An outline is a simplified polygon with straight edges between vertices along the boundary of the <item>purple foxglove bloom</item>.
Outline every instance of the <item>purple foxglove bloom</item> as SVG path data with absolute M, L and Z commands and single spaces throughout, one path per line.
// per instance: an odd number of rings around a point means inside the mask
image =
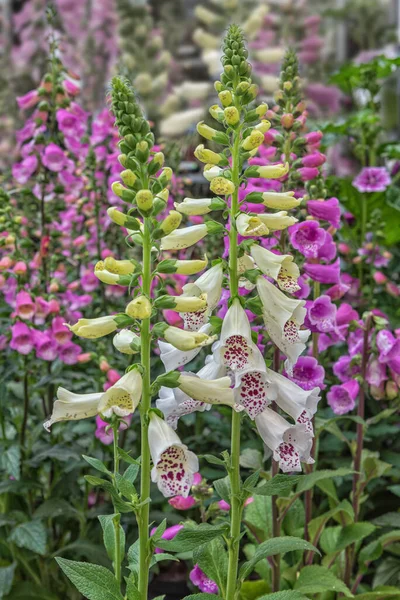
M 18 183 L 22 184 L 26 184 L 30 178 L 36 170 L 38 165 L 38 158 L 34 155 L 30 155 L 24 159 L 19 163 L 15 163 L 12 168 L 12 174 L 14 178 Z
M 304 167 L 309 168 L 317 168 L 324 164 L 326 160 L 326 156 L 318 151 L 314 151 L 314 152 L 310 154 L 303 157 L 302 159 L 302 163 Z
M 361 192 L 380 192 L 385 191 L 392 181 L 386 168 L 382 167 L 365 167 L 353 181 L 353 186 Z
M 51 361 L 55 360 L 58 354 L 57 349 L 57 343 L 52 339 L 50 335 L 46 332 L 35 330 L 34 335 L 34 339 L 36 354 L 37 357 L 47 361 Z
M 324 369 L 313 356 L 300 356 L 293 369 L 293 375 L 289 376 L 284 370 L 284 375 L 290 379 L 305 391 L 313 390 L 316 386 L 323 390 L 326 386 L 324 385 L 325 371 Z
M 390 331 L 386 330 L 382 330 L 378 332 L 376 337 L 376 341 L 379 352 L 379 361 L 383 363 L 391 362 L 392 361 L 400 356 L 400 339 L 394 337 Z
M 96 418 L 96 426 L 95 437 L 101 441 L 105 445 L 109 445 L 113 443 L 113 431 L 111 427 L 106 431 L 109 424 L 97 415 Z M 126 430 L 129 426 L 131 421 L 131 414 L 123 418 L 120 423 L 119 430 L 120 431 Z
M 318 258 L 318 253 L 320 249 L 324 244 L 326 239 L 326 232 L 319 225 L 317 221 L 310 220 L 312 221 L 304 221 L 296 224 L 288 228 L 291 244 L 296 249 L 307 258 Z
M 161 538 L 167 540 L 172 540 L 178 534 L 181 529 L 183 529 L 183 525 L 174 525 L 166 529 L 162 535 Z M 155 548 L 154 552 L 157 553 L 162 553 L 165 551 L 159 548 Z M 152 535 L 156 532 L 156 527 L 155 527 L 151 530 L 150 534 Z
M 318 258 L 327 262 L 333 260 L 336 256 L 337 252 L 337 248 L 335 243 L 333 240 L 332 236 L 329 232 L 325 232 L 325 240 L 323 245 L 319 248 L 318 253 Z
M 54 172 L 59 172 L 63 170 L 66 166 L 68 164 L 68 160 L 63 150 L 57 145 L 51 142 L 45 149 L 42 155 L 42 161 L 45 167 Z
M 340 228 L 340 210 L 339 203 L 338 199 L 333 197 L 327 200 L 309 200 L 307 203 L 307 210 L 310 215 L 314 217 L 328 222 L 336 229 Z
M 325 295 L 322 295 L 312 302 L 306 302 L 307 314 L 305 324 L 311 331 L 325 333 L 337 330 L 336 316 L 337 308 L 332 302 L 329 296 Z
M 229 512 L 230 510 L 230 504 L 224 500 L 220 500 L 218 503 L 219 507 L 222 511 Z
M 168 503 L 176 509 L 179 510 L 188 510 L 192 508 L 196 503 L 196 499 L 192 496 L 185 497 L 183 496 L 178 496 L 168 499 Z
M 354 376 L 360 372 L 360 366 L 356 364 L 351 366 L 352 356 L 344 355 L 339 358 L 333 365 L 333 372 L 343 384 L 350 380 L 354 379 Z
M 38 90 L 32 90 L 28 92 L 25 95 L 17 97 L 17 102 L 18 106 L 21 110 L 25 110 L 31 108 L 37 104 L 39 102 L 40 98 Z
M 303 182 L 306 182 L 316 178 L 319 174 L 319 172 L 318 168 L 314 167 L 302 167 L 298 169 L 299 173 Z
M 328 289 L 324 293 L 329 296 L 333 301 L 341 299 L 350 289 L 350 286 L 346 285 L 346 284 L 339 282 L 339 283 L 332 286 Z
M 53 318 L 51 326 L 52 330 L 52 334 L 54 338 L 60 346 L 68 343 L 71 339 L 73 334 L 64 324 L 65 320 L 63 317 L 60 316 Z
M 386 366 L 380 362 L 376 359 L 374 359 L 369 361 L 367 368 L 366 379 L 368 383 L 372 386 L 379 388 L 384 381 L 388 379 L 386 371 Z
M 342 415 L 347 413 L 354 409 L 355 404 L 355 400 L 359 392 L 359 384 L 356 380 L 352 380 L 340 385 L 333 385 L 327 395 L 328 403 L 335 414 Z
M 30 353 L 33 348 L 34 344 L 34 340 L 33 331 L 25 323 L 17 322 L 11 328 L 12 335 L 11 339 L 10 346 L 13 350 L 15 350 L 21 354 L 26 355 Z
M 212 580 L 207 577 L 205 573 L 201 570 L 199 566 L 196 564 L 189 574 L 190 579 L 193 584 L 197 587 L 204 593 L 214 594 L 218 594 L 218 587 L 216 583 Z
M 58 347 L 58 355 L 60 360 L 64 363 L 70 365 L 76 364 L 78 362 L 78 358 L 82 351 L 80 346 L 70 341 Z
M 34 303 L 29 293 L 23 290 L 22 290 L 17 293 L 16 298 L 16 312 L 18 316 L 22 319 L 30 320 L 34 316 L 36 308 Z
M 337 324 L 340 326 L 344 325 L 348 325 L 351 321 L 360 319 L 356 310 L 354 310 L 350 304 L 346 303 L 341 303 L 337 311 L 337 317 L 336 315 Z
M 296 297 L 296 298 L 301 299 L 306 299 L 309 295 L 311 291 L 311 288 L 307 281 L 307 279 L 302 275 L 298 278 L 297 283 L 300 287 L 300 290 L 299 290 L 292 295 Z
M 326 284 L 334 284 L 339 283 L 340 279 L 340 261 L 338 258 L 335 262 L 328 265 L 324 265 L 309 263 L 304 263 L 304 270 L 307 275 L 312 279 L 321 283 Z
M 74 137 L 79 138 L 83 136 L 85 132 L 85 124 L 74 113 L 69 110 L 63 109 L 61 108 L 57 110 L 56 117 L 59 129 L 65 135 Z

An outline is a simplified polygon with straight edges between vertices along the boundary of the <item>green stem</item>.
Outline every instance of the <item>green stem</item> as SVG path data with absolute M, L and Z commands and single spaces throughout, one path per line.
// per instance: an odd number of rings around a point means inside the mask
M 140 407 L 141 423 L 141 479 L 140 500 L 142 504 L 138 512 L 139 546 L 139 578 L 138 587 L 141 600 L 147 600 L 147 596 L 149 573 L 149 516 L 150 506 L 149 502 L 145 502 L 150 496 L 150 472 L 151 468 L 149 442 L 148 443 L 149 410 L 151 406 L 150 377 L 150 352 L 151 348 L 150 319 L 143 319 L 141 327 L 141 364 L 143 368 L 143 389 Z M 151 290 L 151 246 L 150 223 L 149 218 L 144 218 L 143 249 L 143 262 L 142 291 L 144 295 L 150 298 Z
M 231 461 L 229 473 L 231 488 L 231 524 L 228 548 L 229 554 L 226 595 L 226 600 L 234 600 L 236 596 L 238 563 L 239 558 L 242 505 L 240 494 L 241 489 L 240 470 L 240 439 L 241 415 L 232 409 L 231 434 Z M 239 174 L 240 129 L 235 132 L 235 138 L 232 150 L 232 180 L 235 186 L 235 190 L 231 198 L 229 244 L 230 242 L 229 257 L 230 293 L 231 299 L 238 296 L 238 274 L 237 261 L 238 237 L 235 220 L 238 209 Z
M 115 547 L 114 568 L 115 578 L 118 584 L 121 585 L 121 564 L 122 560 L 121 553 L 120 524 L 120 515 L 114 507 L 114 512 L 118 515 L 113 518 L 113 522 L 115 535 Z M 119 424 L 119 420 L 115 419 L 112 425 L 113 433 L 113 474 L 114 484 L 116 485 L 117 474 L 119 473 L 119 459 L 118 446 Z
M 361 215 L 360 238 L 360 248 L 362 248 L 365 242 L 367 219 L 367 201 L 365 196 L 363 194 L 361 204 Z M 362 258 L 359 264 L 359 286 L 360 294 L 362 293 L 363 283 L 363 279 L 364 263 Z

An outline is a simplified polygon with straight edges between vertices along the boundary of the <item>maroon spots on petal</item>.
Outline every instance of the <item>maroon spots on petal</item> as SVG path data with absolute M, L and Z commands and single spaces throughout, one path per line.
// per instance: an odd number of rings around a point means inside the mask
M 276 454 L 278 455 L 279 459 L 280 468 L 285 472 L 295 471 L 300 469 L 300 456 L 298 452 L 295 448 L 291 443 L 281 443 L 277 449 Z
M 206 317 L 207 309 L 203 311 L 187 313 L 183 313 L 184 329 L 191 331 L 197 331 L 204 325 L 206 321 Z
M 163 452 L 156 466 L 159 479 L 159 486 L 164 495 L 168 497 L 178 495 L 183 495 L 188 491 L 191 484 L 192 474 L 186 470 L 186 454 L 185 449 L 175 446 L 171 446 Z
M 224 343 L 223 360 L 225 365 L 234 370 L 246 368 L 250 363 L 252 352 L 251 348 L 249 348 L 246 338 L 242 336 L 237 335 L 228 337 Z
M 285 324 L 283 330 L 284 338 L 290 343 L 295 343 L 300 342 L 300 340 L 298 330 L 298 326 L 295 321 L 292 320 L 288 320 Z
M 245 409 L 249 416 L 253 419 L 263 411 L 269 403 L 267 396 L 265 382 L 264 384 L 262 373 L 258 371 L 251 371 L 242 375 L 239 391 L 240 397 L 239 403 L 244 406 Z
M 305 409 L 297 419 L 297 423 L 306 425 L 305 426 L 305 430 L 308 432 L 313 433 L 313 429 L 312 418 L 311 420 L 309 414 Z

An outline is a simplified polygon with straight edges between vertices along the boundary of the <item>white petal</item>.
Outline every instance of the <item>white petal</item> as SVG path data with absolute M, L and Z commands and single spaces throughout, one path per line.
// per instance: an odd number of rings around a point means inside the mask
M 98 414 L 98 407 L 100 399 L 103 394 L 103 392 L 86 394 L 75 394 L 61 387 L 57 391 L 57 400 L 54 402 L 52 414 L 49 420 L 44 423 L 44 428 L 49 431 L 52 424 L 59 421 L 78 420 L 94 416 Z

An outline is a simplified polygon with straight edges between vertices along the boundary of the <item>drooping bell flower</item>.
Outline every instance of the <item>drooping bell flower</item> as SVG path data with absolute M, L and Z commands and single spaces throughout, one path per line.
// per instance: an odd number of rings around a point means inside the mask
M 332 302 L 329 296 L 325 295 L 321 295 L 313 301 L 306 304 L 307 310 L 307 315 L 305 321 L 306 326 L 312 331 L 317 332 L 325 333 L 337 330 L 336 316 L 337 308 Z
M 199 347 L 203 347 L 212 343 L 216 340 L 216 336 L 209 336 L 205 333 L 200 331 L 190 331 L 171 326 L 167 326 L 163 331 L 163 335 L 167 342 L 179 350 L 184 351 L 189 351 Z
M 72 335 L 69 329 L 64 324 L 64 319 L 61 317 L 55 317 L 52 321 L 51 327 L 52 331 L 52 335 L 59 345 L 63 345 L 68 343 L 71 339 Z
M 23 185 L 27 183 L 33 174 L 36 170 L 38 166 L 38 160 L 35 155 L 31 155 L 24 158 L 20 163 L 15 163 L 12 167 L 12 174 L 15 180 L 19 183 Z
M 50 361 L 54 361 L 57 357 L 58 354 L 56 341 L 50 336 L 48 332 L 41 331 L 35 330 L 34 335 L 35 348 L 37 357 L 43 360 Z
M 157 408 L 163 412 L 167 424 L 175 430 L 177 429 L 178 421 L 180 417 L 195 412 L 201 412 L 211 409 L 211 404 L 194 400 L 179 388 L 171 388 L 161 387 L 159 391 L 159 397 L 156 401 Z
M 113 340 L 113 344 L 116 349 L 120 352 L 126 354 L 132 355 L 138 353 L 140 350 L 140 340 L 139 336 L 132 331 L 128 329 L 123 329 L 114 336 Z
M 355 378 L 343 384 L 332 386 L 327 395 L 328 403 L 335 414 L 340 415 L 346 414 L 354 409 L 355 405 L 355 401 L 359 392 L 359 384 Z
M 166 540 L 170 540 L 174 539 L 179 532 L 184 526 L 179 524 L 166 528 L 165 530 L 161 536 L 162 539 Z M 155 548 L 154 552 L 157 554 L 160 553 L 164 553 L 164 550 L 163 550 L 159 548 Z M 151 530 L 150 534 L 153 536 L 157 528 L 156 527 Z
M 191 509 L 192 507 L 196 505 L 197 501 L 196 500 L 193 496 L 189 496 L 185 497 L 179 495 L 171 498 L 167 502 L 177 510 L 181 510 L 182 511 Z
M 193 282 L 183 285 L 183 297 L 190 296 L 199 296 L 206 294 L 207 306 L 205 310 L 194 312 L 180 314 L 184 322 L 184 328 L 193 331 L 197 331 L 206 324 L 210 315 L 218 304 L 221 296 L 223 276 L 223 267 L 221 262 L 220 262 L 204 273 L 197 279 Z
M 239 299 L 235 298 L 232 303 L 225 316 L 222 326 L 220 339 L 214 350 L 215 360 L 219 363 L 224 365 L 233 371 L 248 369 L 263 369 L 265 365 L 264 360 L 259 350 L 252 340 L 252 333 L 249 321 L 245 311 L 240 303 Z
M 148 436 L 149 446 L 153 464 L 151 475 L 152 481 L 157 484 L 158 488 L 165 497 L 170 497 L 178 495 L 187 497 L 193 482 L 195 473 L 199 470 L 198 460 L 195 454 L 188 450 L 187 446 L 183 444 L 172 428 L 163 420 L 153 412 L 151 412 Z
M 215 595 L 218 594 L 218 585 L 205 574 L 200 568 L 196 563 L 189 575 L 191 581 L 194 585 L 200 589 L 200 591 L 206 594 L 211 594 Z
M 178 250 L 187 248 L 197 243 L 205 237 L 208 233 L 208 229 L 206 224 L 201 224 L 179 229 L 176 229 L 171 233 L 162 238 L 160 246 L 160 250 Z
M 319 250 L 323 245 L 325 243 L 326 233 L 324 229 L 320 227 L 318 221 L 310 220 L 298 223 L 289 228 L 289 233 L 291 245 L 307 258 L 318 258 L 318 254 Z
M 340 221 L 340 208 L 338 199 L 334 197 L 326 200 L 309 200 L 307 203 L 307 210 L 310 215 L 318 219 L 325 220 L 336 229 L 339 229 L 341 224 Z
M 54 172 L 59 172 L 63 170 L 67 164 L 68 160 L 62 148 L 57 145 L 51 142 L 44 150 L 41 157 L 44 166 L 50 170 Z
M 255 261 L 257 266 L 263 273 L 277 282 L 280 289 L 289 293 L 293 293 L 299 290 L 298 280 L 300 273 L 298 266 L 294 263 L 292 255 L 282 255 L 276 254 L 268 250 L 257 244 L 253 244 L 250 249 L 251 255 Z
M 310 330 L 301 330 L 300 328 L 303 323 L 306 314 L 305 303 L 303 300 L 291 299 L 284 295 L 278 288 L 262 277 L 258 277 L 257 282 L 257 289 L 263 305 L 263 317 L 266 328 L 271 339 L 280 350 L 285 354 L 287 358 L 285 366 L 289 374 L 291 375 L 293 367 L 301 353 L 305 350 L 305 346 L 310 334 Z
M 314 461 L 310 454 L 312 449 L 313 437 L 312 432 L 303 424 L 292 425 L 276 412 L 267 407 L 255 420 L 258 431 L 263 441 L 266 445 L 273 453 L 273 457 L 279 464 L 280 469 L 284 472 L 301 471 L 301 462 L 312 465 Z
M 218 378 L 212 380 L 208 380 L 201 378 L 197 375 L 190 373 L 182 373 L 178 380 L 178 385 L 181 390 L 186 393 L 189 397 L 201 402 L 212 404 L 224 404 L 230 406 L 235 406 L 234 392 L 231 388 L 231 381 L 230 377 L 226 376 Z
M 70 341 L 58 347 L 58 358 L 64 363 L 70 365 L 76 364 L 79 360 L 82 350 L 80 346 Z
M 293 369 L 293 374 L 288 378 L 305 391 L 312 390 L 317 387 L 321 389 L 325 388 L 324 382 L 325 376 L 325 370 L 313 356 L 300 356 L 297 361 Z M 285 377 L 287 375 L 284 371 Z
M 305 263 L 303 266 L 305 273 L 312 279 L 323 284 L 336 284 L 340 282 L 340 262 L 339 257 L 334 263 L 326 265 L 310 263 Z
M 378 359 L 373 359 L 368 362 L 366 376 L 366 381 L 372 386 L 378 388 L 382 386 L 382 383 L 388 379 L 386 365 L 381 363 Z
M 115 331 L 119 327 L 115 316 L 110 315 L 91 319 L 80 319 L 72 326 L 68 324 L 65 324 L 74 334 L 87 339 L 97 339 Z
M 252 420 L 263 411 L 272 401 L 276 399 L 276 387 L 271 381 L 265 370 L 257 369 L 248 369 L 239 371 L 235 375 L 235 385 L 234 389 L 235 397 L 235 401 L 238 408 L 242 406 Z
M 170 343 L 159 340 L 158 344 L 160 352 L 160 357 L 166 370 L 169 371 L 175 370 L 180 367 L 188 363 L 198 355 L 202 347 L 201 345 L 196 346 L 192 349 L 188 350 L 180 350 Z M 203 333 L 207 335 L 207 337 L 211 330 L 210 324 L 207 324 L 199 329 L 199 333 Z
M 35 309 L 35 304 L 31 297 L 29 293 L 23 290 L 22 290 L 17 293 L 16 298 L 16 314 L 22 319 L 27 320 L 31 320 L 35 313 L 36 307 Z
M 338 379 L 343 383 L 345 383 L 353 378 L 360 373 L 360 366 L 357 364 L 351 364 L 353 360 L 353 356 L 343 355 L 333 364 L 333 372 Z
M 113 443 L 113 431 L 109 424 L 105 421 L 99 416 L 96 416 L 96 426 L 95 437 L 101 441 L 105 445 L 109 445 Z M 121 420 L 118 431 L 122 431 L 125 430 L 129 427 L 131 419 L 131 415 L 129 415 Z
M 17 322 L 11 328 L 12 337 L 11 338 L 10 345 L 11 349 L 15 350 L 21 354 L 26 355 L 30 353 L 34 346 L 34 339 L 33 330 L 28 327 L 25 323 Z

